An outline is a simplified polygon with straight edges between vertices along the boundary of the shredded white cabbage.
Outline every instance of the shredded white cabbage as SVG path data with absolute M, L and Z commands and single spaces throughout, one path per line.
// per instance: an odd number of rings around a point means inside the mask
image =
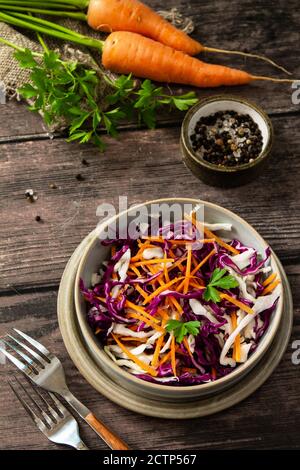
M 155 258 L 163 258 L 164 254 L 164 253 L 161 247 L 156 247 L 154 248 L 148 248 L 143 251 L 143 258 L 147 260 L 149 260 Z
M 133 337 L 144 338 L 152 336 L 152 335 L 157 332 L 155 330 L 151 330 L 147 332 L 143 331 L 137 332 L 138 331 L 134 331 L 121 324 L 115 323 L 114 322 L 113 331 L 114 333 L 119 334 L 125 336 L 129 336 Z
M 126 251 L 115 265 L 114 268 L 114 272 L 117 272 L 119 276 L 119 280 L 122 281 L 124 281 L 126 279 L 128 267 L 129 267 L 131 256 L 131 250 L 128 248 Z
M 189 304 L 192 310 L 195 315 L 201 315 L 205 317 L 213 323 L 216 323 L 217 321 L 215 317 L 213 315 L 206 307 L 201 304 L 199 300 L 195 299 L 190 299 L 189 302 Z
M 229 256 L 229 257 L 236 265 L 240 270 L 242 270 L 249 266 L 251 257 L 255 254 L 256 250 L 252 248 L 248 248 L 247 250 L 238 254 L 233 256 Z
M 247 314 L 240 322 L 236 329 L 231 333 L 224 346 L 221 353 L 220 358 L 220 363 L 223 365 L 227 365 L 228 359 L 226 356 L 233 344 L 237 335 L 253 320 L 253 318 L 261 312 L 271 307 L 280 295 L 281 291 L 281 287 L 279 284 L 274 291 L 269 295 L 261 296 L 256 299 L 254 304 L 252 308 L 255 314 Z
M 232 224 L 230 223 L 214 223 L 212 224 L 208 223 L 204 223 L 204 225 L 208 230 L 215 231 L 222 230 L 227 231 L 231 231 L 232 229 Z

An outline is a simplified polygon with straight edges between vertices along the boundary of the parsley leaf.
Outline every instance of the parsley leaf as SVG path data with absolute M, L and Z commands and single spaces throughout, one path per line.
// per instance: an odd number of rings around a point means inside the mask
M 83 65 L 75 61 L 62 60 L 59 54 L 50 50 L 45 51 L 43 55 L 33 52 L 28 49 L 15 52 L 15 57 L 19 63 L 20 67 L 30 69 L 30 83 L 24 84 L 18 91 L 21 96 L 30 101 L 29 109 L 42 114 L 47 125 L 59 122 L 68 127 L 69 133 L 68 142 L 77 141 L 81 143 L 92 142 L 104 151 L 105 147 L 101 134 L 104 131 L 114 138 L 118 134 L 117 129 L 124 119 L 131 120 L 136 116 L 139 123 L 145 124 L 148 128 L 154 128 L 156 124 L 156 114 L 160 107 L 167 106 L 184 111 L 197 102 L 198 100 L 194 92 L 181 95 L 166 95 L 162 87 L 157 87 L 149 80 L 138 81 L 132 78 L 131 74 L 127 76 L 123 75 L 114 80 L 105 75 L 104 78 L 111 88 L 111 93 L 105 97 L 104 107 L 99 107 L 99 91 L 101 87 L 100 79 L 95 70 L 88 69 Z
M 211 276 L 210 280 L 204 292 L 203 296 L 204 300 L 208 301 L 212 300 L 215 304 L 221 300 L 220 295 L 216 288 L 217 287 L 225 289 L 228 289 L 236 287 L 239 285 L 237 280 L 231 275 L 225 275 L 227 271 L 224 269 L 216 268 L 213 272 Z
M 178 320 L 174 320 L 170 319 L 166 325 L 166 329 L 169 333 L 173 331 L 174 336 L 177 342 L 180 343 L 183 341 L 184 337 L 188 334 L 196 335 L 199 333 L 199 329 L 201 325 L 200 321 L 196 321 L 182 322 Z

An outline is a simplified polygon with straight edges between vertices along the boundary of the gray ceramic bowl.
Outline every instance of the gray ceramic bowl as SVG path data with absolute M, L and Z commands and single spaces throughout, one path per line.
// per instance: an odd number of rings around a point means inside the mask
M 273 141 L 273 129 L 272 124 L 266 113 L 256 105 L 243 98 L 224 95 L 215 96 L 202 100 L 188 111 L 185 117 L 182 125 L 180 143 L 183 156 L 183 160 L 186 165 L 195 175 L 206 183 L 211 185 L 225 187 L 232 187 L 241 185 L 255 179 L 262 171 L 270 154 Z M 257 124 L 262 133 L 263 143 L 261 153 L 251 162 L 232 167 L 218 166 L 208 162 L 196 154 L 192 147 L 191 141 L 190 137 L 194 130 L 197 122 L 201 117 L 210 115 L 220 111 L 227 111 L 229 110 L 235 111 L 242 114 L 248 114 Z
M 91 277 L 93 273 L 97 272 L 102 262 L 109 257 L 109 248 L 102 245 L 97 235 L 105 230 L 115 219 L 115 217 L 100 226 L 90 237 L 90 241 L 82 255 L 79 265 L 75 282 L 75 288 L 74 292 L 76 312 L 81 332 L 89 348 L 90 353 L 94 360 L 104 372 L 116 382 L 126 389 L 146 397 L 154 397 L 167 401 L 178 401 L 187 400 L 202 396 L 211 396 L 231 386 L 243 378 L 261 359 L 267 351 L 273 340 L 281 320 L 283 302 L 282 295 L 277 304 L 276 310 L 272 316 L 268 330 L 262 338 L 256 350 L 250 357 L 246 363 L 240 365 L 230 374 L 213 382 L 199 385 L 176 387 L 156 384 L 144 381 L 134 376 L 114 363 L 106 354 L 89 326 L 86 318 L 87 310 L 87 305 L 79 289 L 79 282 L 81 278 L 87 287 L 91 286 Z M 231 235 L 239 239 L 245 244 L 254 247 L 262 256 L 267 246 L 266 243 L 256 231 L 245 221 L 230 211 L 211 203 L 192 199 L 181 199 L 165 199 L 147 202 L 136 207 L 148 206 L 148 211 L 152 203 L 165 203 L 170 204 L 174 203 L 185 204 L 203 204 L 205 221 L 210 223 L 221 222 L 232 223 L 233 227 Z M 280 272 L 275 258 L 271 255 L 271 266 L 281 279 Z M 219 235 L 228 236 L 228 232 L 220 231 Z M 129 222 L 131 218 L 130 211 L 127 211 Z M 116 216 L 122 222 L 123 218 L 120 218 L 121 213 Z

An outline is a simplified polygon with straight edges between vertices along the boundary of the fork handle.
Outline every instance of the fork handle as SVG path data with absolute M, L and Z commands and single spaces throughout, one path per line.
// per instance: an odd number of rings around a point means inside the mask
M 123 441 L 107 427 L 99 420 L 95 416 L 91 411 L 85 418 L 85 420 L 92 428 L 106 443 L 111 449 L 116 450 L 130 450 L 126 443 Z

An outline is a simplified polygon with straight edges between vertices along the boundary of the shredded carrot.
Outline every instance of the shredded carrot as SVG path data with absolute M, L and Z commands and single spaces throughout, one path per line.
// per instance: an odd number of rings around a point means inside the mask
M 169 274 L 168 272 L 167 265 L 165 262 L 164 267 L 164 273 L 165 279 L 167 283 L 170 282 Z M 167 259 L 167 253 L 165 250 L 164 255 L 164 259 Z
M 160 351 L 164 340 L 164 335 L 163 335 L 159 337 L 156 343 L 156 345 L 155 349 L 151 363 L 151 364 L 153 367 L 157 367 L 158 362 L 159 358 Z
M 273 291 L 277 286 L 280 282 L 280 280 L 278 279 L 276 280 L 267 286 L 263 291 L 261 295 L 265 295 Z
M 106 302 L 106 299 L 102 297 L 98 296 L 95 296 L 95 298 L 103 302 Z
M 141 306 L 137 305 L 132 302 L 131 302 L 128 300 L 126 300 L 125 305 L 127 307 L 138 312 L 150 320 L 155 323 L 159 323 L 159 320 L 158 320 L 151 315 Z
M 141 266 L 153 265 L 161 263 L 165 263 L 174 262 L 174 259 L 172 258 L 164 258 L 160 259 L 152 259 L 143 261 L 139 261 L 132 264 L 131 263 L 131 267 L 134 266 L 138 267 Z
M 213 379 L 215 380 L 217 376 L 217 373 L 215 368 L 213 366 L 211 369 L 211 374 Z
M 159 363 L 158 366 L 160 366 L 167 362 L 170 359 L 171 355 L 171 351 L 167 352 L 169 353 L 166 353 Z
M 174 376 L 176 376 L 176 357 L 175 342 L 175 338 L 173 335 L 171 342 L 171 364 Z
M 197 289 L 202 288 L 204 287 L 202 279 L 200 283 L 198 280 L 196 281 L 192 279 L 191 279 L 189 283 L 191 286 L 197 288 Z
M 153 321 L 154 319 L 151 320 L 138 313 L 132 312 L 130 312 L 126 315 L 129 317 L 137 319 L 160 332 L 165 332 L 164 328 L 163 328 Z
M 184 284 L 183 288 L 183 292 L 185 295 L 188 291 L 190 277 L 191 271 L 191 264 L 192 250 L 190 246 L 187 251 L 187 262 L 186 267 Z
M 264 287 L 273 282 L 275 279 L 277 275 L 276 273 L 272 273 L 271 275 L 266 278 L 266 279 L 262 284 Z
M 195 275 L 195 274 L 208 260 L 208 259 L 216 253 L 216 249 L 214 248 L 199 264 L 195 267 L 191 273 L 191 275 Z
M 133 265 L 130 265 L 129 268 L 132 269 L 133 272 L 139 277 L 141 277 L 141 274 L 137 267 Z
M 161 317 L 165 320 L 169 320 L 169 316 L 167 312 L 165 310 L 158 308 L 157 311 L 158 314 L 162 316 Z
M 184 257 L 180 258 L 169 267 L 168 270 L 169 272 L 175 268 L 177 266 L 182 273 L 185 271 L 185 267 L 182 264 L 182 262 L 186 260 L 186 256 L 182 256 Z M 176 256 L 172 250 L 170 248 L 169 250 L 170 254 L 175 258 Z
M 238 334 L 235 339 L 234 343 L 233 352 L 233 358 L 236 362 L 240 362 L 241 356 L 241 355 L 240 334 Z M 237 316 L 235 312 L 234 311 L 231 315 L 232 327 L 234 331 L 237 327 Z
M 112 337 L 113 337 L 115 341 L 125 354 L 142 369 L 148 372 L 150 375 L 155 376 L 157 375 L 157 371 L 150 366 L 144 362 L 142 361 L 128 350 L 119 340 L 112 332 Z
M 115 245 L 112 245 L 111 250 L 111 257 L 113 257 L 116 253 L 116 249 Z
M 95 331 L 95 334 L 97 334 L 101 332 L 102 331 L 104 331 L 102 329 L 98 327 Z
M 221 298 L 227 300 L 242 310 L 250 314 L 254 314 L 254 312 L 252 308 L 251 308 L 247 305 L 239 301 L 233 297 L 232 297 L 229 295 L 228 294 L 219 292 Z
M 143 298 L 146 298 L 148 294 L 137 284 L 136 283 L 135 288 L 140 294 Z
M 131 337 L 130 336 L 128 337 L 122 337 L 121 339 L 122 341 L 135 342 L 143 342 L 141 343 L 147 342 L 148 338 Z
M 161 286 L 152 293 L 144 300 L 143 304 L 149 303 L 151 300 L 165 290 L 166 290 L 173 285 L 183 279 L 183 277 L 178 277 L 180 278 L 175 278 L 168 283 Z
M 183 309 L 180 304 L 175 297 L 170 296 L 170 300 L 171 302 L 177 310 L 180 315 L 182 315 L 183 311 Z
M 217 244 L 225 248 L 235 254 L 239 254 L 239 251 L 230 245 L 226 243 L 220 238 L 218 237 L 201 223 L 200 222 L 195 220 L 195 218 L 188 216 L 190 215 L 185 215 L 185 218 L 194 224 L 200 231 L 204 231 L 204 233 L 207 237 L 208 238 L 212 239 L 213 238 Z
M 197 374 L 197 369 L 195 368 L 187 367 L 183 367 L 182 370 L 182 372 L 187 372 L 193 374 Z
M 130 259 L 131 263 L 138 261 L 141 259 L 142 259 L 142 255 L 145 250 L 145 249 L 150 248 L 154 248 L 157 246 L 150 244 L 147 240 L 139 249 L 135 256 Z
M 142 239 L 158 242 L 160 242 L 164 243 L 165 241 L 165 239 L 161 237 L 157 236 L 142 236 Z
M 190 357 L 192 357 L 192 353 L 189 346 L 188 341 L 186 337 L 184 337 L 183 341 L 185 348 L 187 351 Z

